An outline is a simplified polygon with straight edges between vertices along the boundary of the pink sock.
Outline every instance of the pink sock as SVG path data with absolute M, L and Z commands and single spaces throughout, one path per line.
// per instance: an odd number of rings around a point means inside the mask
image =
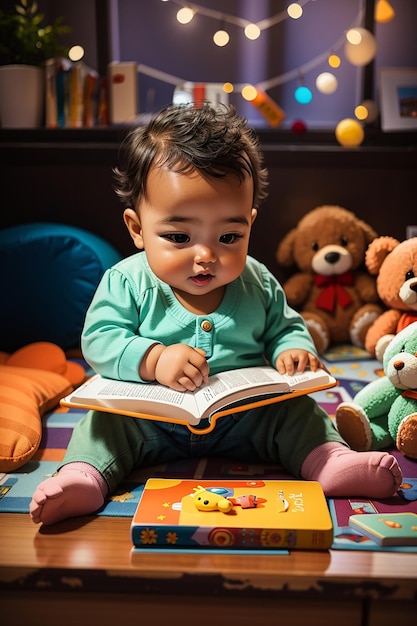
M 351 497 L 387 498 L 395 494 L 402 482 L 402 475 L 401 470 L 395 458 L 386 452 L 356 452 L 336 442 L 329 442 L 316 447 L 306 458 L 301 469 L 301 474 L 304 479 L 317 481 L 321 484 L 326 495 L 332 497 L 340 496 Z
M 92 466 L 87 463 L 70 463 L 61 468 L 57 475 L 47 479 L 40 484 L 34 492 L 30 506 L 30 514 L 34 523 L 53 524 L 70 517 L 89 514 L 94 512 L 102 506 L 108 491 L 108 486 L 102 475 Z

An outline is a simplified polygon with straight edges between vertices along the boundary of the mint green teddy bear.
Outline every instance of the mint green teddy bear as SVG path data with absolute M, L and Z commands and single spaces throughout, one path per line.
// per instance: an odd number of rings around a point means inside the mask
M 384 376 L 368 384 L 355 395 L 354 401 L 341 403 L 336 410 L 335 421 L 338 431 L 351 448 L 358 451 L 377 450 L 389 447 L 394 443 L 399 451 L 405 456 L 417 459 L 417 322 L 414 322 L 398 333 L 389 344 L 385 351 L 383 358 Z

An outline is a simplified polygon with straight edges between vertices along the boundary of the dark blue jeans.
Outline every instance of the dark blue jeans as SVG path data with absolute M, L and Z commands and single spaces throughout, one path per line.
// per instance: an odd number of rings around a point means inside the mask
M 290 400 L 219 418 L 213 431 L 200 435 L 190 432 L 186 426 L 94 411 L 88 412 L 75 427 L 65 456 L 61 466 L 71 462 L 85 462 L 91 464 L 103 475 L 109 486 L 110 494 L 114 491 L 119 483 L 134 469 L 191 457 L 205 457 L 209 456 L 224 457 L 247 463 L 280 464 L 296 478 L 300 478 L 300 472 L 303 461 L 314 448 L 328 441 L 344 443 L 329 417 L 310 396 L 302 396 Z

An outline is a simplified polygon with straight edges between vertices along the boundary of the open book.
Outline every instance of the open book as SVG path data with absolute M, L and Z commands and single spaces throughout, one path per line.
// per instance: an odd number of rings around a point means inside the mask
M 270 365 L 237 369 L 223 372 L 210 376 L 208 382 L 193 392 L 178 392 L 158 383 L 142 383 L 114 380 L 95 375 L 71 394 L 61 400 L 61 406 L 84 408 L 162 421 L 169 421 L 187 425 L 191 431 L 200 434 L 209 432 L 214 428 L 217 418 L 236 412 L 280 401 L 335 386 L 337 382 L 329 373 L 321 369 L 314 372 L 308 370 L 292 376 L 280 374 Z M 201 420 L 206 418 L 210 421 L 207 428 L 194 428 Z

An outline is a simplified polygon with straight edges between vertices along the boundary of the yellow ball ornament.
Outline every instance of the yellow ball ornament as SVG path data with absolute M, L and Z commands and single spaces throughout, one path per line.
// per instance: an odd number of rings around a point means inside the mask
M 349 118 L 345 118 L 338 123 L 335 130 L 335 135 L 337 140 L 340 145 L 347 147 L 354 147 L 358 146 L 363 142 L 365 134 L 363 129 L 360 123 L 353 119 Z

